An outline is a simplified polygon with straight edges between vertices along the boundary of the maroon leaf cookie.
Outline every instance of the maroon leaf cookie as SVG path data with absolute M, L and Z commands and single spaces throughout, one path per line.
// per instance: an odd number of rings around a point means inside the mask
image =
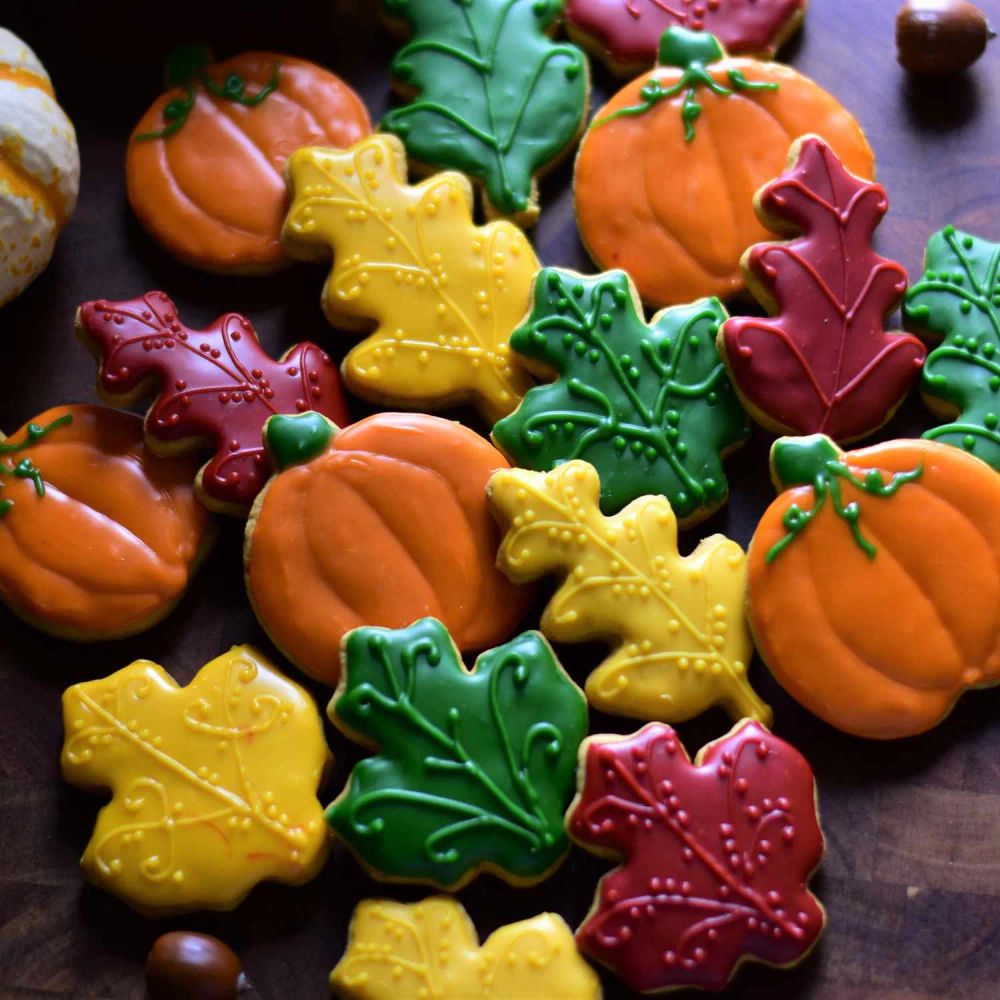
M 907 274 L 899 264 L 877 255 L 872 248 L 872 237 L 889 206 L 884 188 L 850 174 L 825 141 L 811 135 L 794 144 L 789 169 L 757 194 L 757 212 L 764 224 L 775 232 L 797 235 L 788 242 L 757 244 L 743 258 L 748 286 L 770 313 L 772 318 L 740 317 L 728 320 L 719 332 L 718 346 L 738 393 L 752 416 L 765 426 L 780 433 L 803 435 L 823 433 L 842 444 L 865 436 L 882 426 L 898 407 L 923 364 L 927 349 L 917 337 L 885 331 L 885 321 L 901 300 L 907 286 Z
M 783 967 L 802 960 L 824 928 L 825 912 L 806 886 L 822 855 L 823 839 L 817 820 L 813 774 L 801 754 L 757 723 L 744 719 L 725 738 L 705 746 L 693 765 L 672 728 L 655 722 L 629 737 L 592 736 L 581 747 L 582 786 L 566 820 L 570 835 L 585 848 L 625 860 L 601 880 L 592 910 L 576 934 L 582 952 L 612 968 L 632 988 L 644 993 L 689 986 L 721 990 L 744 957 Z
M 216 452 L 198 475 L 199 494 L 209 507 L 227 512 L 244 514 L 272 473 L 262 442 L 263 425 L 270 416 L 316 410 L 342 426 L 348 419 L 337 367 L 321 348 L 309 342 L 297 344 L 277 361 L 265 353 L 248 318 L 229 312 L 202 331 L 190 329 L 180 322 L 174 302 L 157 290 L 131 300 L 116 302 L 98 300 L 83 304 L 77 312 L 77 331 L 101 362 L 98 379 L 100 394 L 118 405 L 129 405 L 150 394 L 158 384 L 158 395 L 146 417 L 146 434 L 161 451 L 181 451 L 208 442 Z

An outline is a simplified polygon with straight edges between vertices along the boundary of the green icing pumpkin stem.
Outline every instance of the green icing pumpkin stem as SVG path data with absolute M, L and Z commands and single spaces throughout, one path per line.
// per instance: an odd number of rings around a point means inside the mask
M 6 442 L 0 443 L 0 456 L 18 453 L 32 446 L 38 441 L 57 428 L 70 424 L 72 420 L 72 414 L 66 414 L 43 427 L 34 423 L 27 424 L 27 438 L 23 441 L 14 443 Z M 3 484 L 3 478 L 8 474 L 20 479 L 29 479 L 33 482 L 37 497 L 44 497 L 46 490 L 41 471 L 36 467 L 30 457 L 24 457 L 14 465 L 7 465 L 0 459 L 0 488 Z M 14 505 L 14 501 L 4 498 L 0 503 L 0 517 L 6 516 Z
M 312 411 L 301 414 L 291 415 L 276 414 L 267 420 L 264 431 L 264 442 L 273 463 L 279 471 L 295 465 L 306 464 L 326 450 L 338 430 L 336 426 L 321 414 Z
M 737 69 L 728 69 L 729 88 L 712 79 L 708 67 L 727 56 L 719 40 L 712 35 L 679 27 L 671 27 L 663 34 L 660 44 L 658 65 L 683 70 L 682 79 L 675 85 L 666 89 L 656 78 L 649 81 L 639 90 L 643 103 L 620 109 L 595 123 L 599 126 L 618 118 L 643 115 L 662 101 L 684 92 L 684 98 L 681 113 L 685 128 L 685 141 L 690 142 L 695 139 L 695 123 L 703 110 L 697 96 L 698 87 L 705 86 L 719 97 L 730 97 L 734 92 L 755 91 L 773 91 L 778 89 L 778 82 L 751 82 Z
M 870 560 L 876 558 L 876 548 L 863 536 L 859 523 L 863 510 L 857 500 L 844 505 L 840 480 L 844 480 L 871 497 L 890 498 L 905 485 L 919 479 L 923 471 L 922 465 L 909 472 L 894 474 L 886 484 L 877 469 L 869 470 L 863 479 L 858 478 L 843 460 L 843 455 L 829 438 L 821 434 L 798 438 L 782 438 L 773 445 L 771 460 L 774 479 L 784 490 L 805 485 L 812 487 L 815 499 L 812 509 L 804 511 L 796 504 L 790 505 L 781 519 L 787 534 L 771 547 L 765 558 L 767 563 L 773 562 L 808 526 L 821 511 L 829 497 L 836 515 L 847 523 L 855 542 Z

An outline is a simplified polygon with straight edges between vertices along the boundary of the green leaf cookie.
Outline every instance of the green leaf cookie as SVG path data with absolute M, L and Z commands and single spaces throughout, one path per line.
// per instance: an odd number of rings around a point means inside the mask
M 1000 272 L 1000 245 L 955 230 L 951 225 L 933 235 L 928 243 L 925 261 L 926 272 L 905 296 L 904 319 L 908 330 L 944 338 L 941 344 L 928 355 L 923 372 L 922 392 L 931 407 L 941 415 L 953 418 L 952 422 L 928 431 L 923 437 L 953 445 L 979 457 L 1000 472 Z
M 562 15 L 562 0 L 384 0 L 387 16 L 405 21 L 414 35 L 392 62 L 392 76 L 416 97 L 408 105 L 388 112 L 381 127 L 401 137 L 411 158 L 426 165 L 457 169 L 481 181 L 495 214 L 514 216 L 535 214 L 534 175 L 565 152 L 584 126 L 589 96 L 587 61 L 576 45 L 552 42 L 547 33 Z
M 633 282 L 622 270 L 589 277 L 549 267 L 536 277 L 533 312 L 511 338 L 513 349 L 559 372 L 555 382 L 529 390 L 518 410 L 494 425 L 493 440 L 518 466 L 543 472 L 576 458 L 593 464 L 601 477 L 601 511 L 612 515 L 640 496 L 664 493 L 680 521 L 695 522 L 723 503 L 728 492 L 721 455 L 747 438 L 750 428 L 716 351 L 715 336 L 728 314 L 716 298 L 663 310 L 646 326 Z
M 544 637 L 529 631 L 482 655 L 471 672 L 465 669 L 444 625 L 429 617 L 403 629 L 357 628 L 344 639 L 342 680 L 329 708 L 332 720 L 354 738 L 378 749 L 378 754 L 355 765 L 347 788 L 327 810 L 327 820 L 367 868 L 390 880 L 419 881 L 455 889 L 486 867 L 515 883 L 541 880 L 562 858 L 568 847 L 562 817 L 574 793 L 578 746 L 587 733 L 587 708 L 583 693 L 564 672 Z

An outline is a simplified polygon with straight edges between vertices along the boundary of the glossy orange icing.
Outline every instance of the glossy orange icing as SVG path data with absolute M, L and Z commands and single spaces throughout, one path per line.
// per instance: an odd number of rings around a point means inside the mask
M 766 558 L 789 532 L 784 519 L 793 504 L 808 513 L 816 504 L 813 486 L 798 486 L 784 491 L 765 513 L 749 549 L 750 622 L 760 653 L 780 683 L 806 707 L 836 727 L 857 735 L 887 739 L 918 733 L 940 722 L 964 688 L 1000 682 L 1000 477 L 989 466 L 953 447 L 923 440 L 897 440 L 841 455 L 841 461 L 863 482 L 867 470 L 876 470 L 883 485 L 894 475 L 920 473 L 889 496 L 875 496 L 838 476 L 842 505 L 858 504 L 857 528 L 874 552 L 871 556 L 853 539 L 851 528 L 828 497 L 819 513 L 770 561 Z
M 139 632 L 161 618 L 183 594 L 197 560 L 209 541 L 209 515 L 195 498 L 193 482 L 198 462 L 155 457 L 144 448 L 142 420 L 134 415 L 97 406 L 75 405 L 52 408 L 32 421 L 43 427 L 69 414 L 72 420 L 3 460 L 5 468 L 0 498 L 11 503 L 0 518 L 0 597 L 20 615 L 45 630 L 72 638 L 94 640 Z M 45 494 L 40 496 L 32 479 L 20 478 L 10 470 L 26 457 L 41 474 Z M 8 445 L 26 440 L 27 427 L 8 438 Z
M 264 272 L 281 265 L 283 257 L 278 238 L 288 201 L 283 174 L 285 162 L 297 148 L 309 145 L 350 146 L 370 132 L 368 112 L 356 93 L 342 80 L 311 62 L 275 53 L 251 52 L 208 67 L 208 77 L 219 83 L 235 72 L 246 81 L 250 94 L 268 85 L 278 64 L 278 89 L 252 108 L 214 96 L 200 86 L 184 126 L 166 138 L 137 141 L 136 136 L 163 129 L 165 107 L 183 93 L 175 88 L 160 96 L 136 125 L 125 157 L 128 197 L 143 226 L 172 253 L 206 270 Z
M 686 142 L 682 92 L 637 115 L 603 120 L 623 109 L 643 105 L 642 88 L 655 81 L 665 90 L 681 82 L 682 69 L 661 66 L 624 86 L 597 115 L 582 144 L 575 171 L 576 208 L 581 238 L 601 269 L 623 268 L 632 275 L 644 301 L 657 307 L 684 303 L 703 296 L 730 297 L 744 287 L 739 261 L 747 248 L 770 237 L 754 212 L 754 197 L 760 187 L 782 172 L 791 142 L 807 132 L 823 136 L 852 173 L 869 180 L 874 174 L 874 156 L 857 121 L 828 92 L 788 67 L 747 58 L 727 58 L 711 64 L 709 74 L 717 84 L 731 89 L 730 71 L 734 70 L 753 83 L 778 83 L 776 91 L 746 90 L 719 97 L 704 85 L 696 90 L 702 109 L 694 124 L 695 136 Z
M 479 650 L 506 640 L 524 612 L 531 589 L 512 585 L 494 566 L 500 535 L 486 504 L 486 484 L 493 471 L 510 466 L 490 443 L 461 424 L 426 415 L 389 413 L 367 418 L 338 433 L 329 448 L 307 464 L 289 467 L 271 479 L 248 521 L 246 573 L 249 596 L 260 621 L 278 647 L 304 671 L 332 686 L 338 680 L 340 640 L 349 629 L 369 624 L 398 629 L 429 615 L 445 623 L 460 650 Z

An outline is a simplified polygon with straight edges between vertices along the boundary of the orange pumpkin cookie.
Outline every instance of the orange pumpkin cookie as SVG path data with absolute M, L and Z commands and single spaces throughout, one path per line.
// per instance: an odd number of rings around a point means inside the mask
M 130 203 L 144 228 L 167 250 L 187 263 L 208 271 L 235 274 L 267 274 L 287 264 L 278 240 L 288 200 L 282 169 L 294 150 L 309 145 L 348 147 L 371 132 L 367 110 L 358 95 L 341 79 L 313 63 L 276 53 L 250 52 L 213 65 L 207 49 L 187 46 L 174 52 L 167 69 L 168 90 L 155 101 L 132 132 L 126 157 L 127 192 Z
M 341 639 L 349 629 L 367 625 L 401 628 L 426 615 L 443 621 L 460 650 L 480 650 L 507 640 L 522 615 L 532 592 L 509 582 L 494 566 L 500 535 L 487 506 L 486 485 L 493 471 L 510 467 L 498 451 L 477 434 L 458 423 L 422 414 L 381 413 L 341 430 L 318 413 L 270 417 L 265 427 L 265 443 L 277 472 L 256 500 L 246 528 L 245 571 L 249 597 L 262 626 L 285 655 L 308 674 L 333 687 L 338 680 Z
M 759 651 L 779 682 L 803 705 L 834 726 L 855 735 L 885 739 L 917 735 L 942 721 L 964 689 L 1000 683 L 1000 479 L 988 464 L 949 446 L 926 440 L 895 440 L 845 454 L 826 436 L 779 439 L 771 451 L 772 474 L 781 495 L 764 514 L 749 551 L 749 600 L 751 625 Z
M 195 497 L 193 483 L 198 463 L 184 459 L 156 457 L 144 447 L 142 420 L 137 416 L 97 406 L 74 405 L 51 408 L 0 444 L 0 597 L 16 614 L 42 630 L 71 640 L 94 641 L 131 635 L 147 629 L 168 614 L 184 592 L 197 565 L 213 538 L 208 514 Z
M 825 139 L 852 173 L 869 180 L 874 174 L 874 157 L 859 124 L 830 94 L 789 67 L 748 58 L 729 58 L 715 36 L 673 27 L 662 36 L 659 67 L 624 86 L 598 114 L 584 138 L 576 164 L 575 203 L 581 238 L 601 269 L 624 268 L 633 278 L 645 303 L 659 308 L 708 296 L 729 297 L 743 289 L 740 259 L 748 247 L 769 238 L 753 208 L 757 189 L 782 172 L 788 147 L 801 135 L 814 132 Z

